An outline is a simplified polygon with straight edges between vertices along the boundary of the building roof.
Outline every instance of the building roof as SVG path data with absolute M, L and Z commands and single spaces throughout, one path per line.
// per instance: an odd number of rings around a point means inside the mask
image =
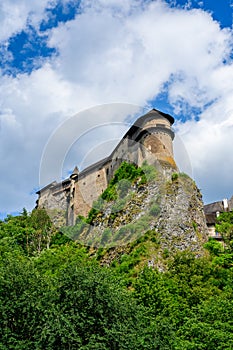
M 43 191 L 45 191 L 53 187 L 58 184 L 57 181 L 54 181 L 50 183 L 42 188 L 35 193 L 38 194 L 39 194 Z
M 139 127 L 143 125 L 147 120 L 149 118 L 157 117 L 161 116 L 168 120 L 171 124 L 171 125 L 174 124 L 174 118 L 170 115 L 160 111 L 156 109 L 151 109 L 151 110 L 137 119 L 133 125 L 135 125 Z
M 222 201 L 216 201 L 218 202 L 211 203 L 204 206 L 204 210 L 205 214 L 210 214 L 218 212 L 222 212 L 224 210 Z
M 217 218 L 215 213 L 209 213 L 211 214 L 207 213 L 209 214 L 205 214 L 206 220 L 207 225 L 212 225 L 216 223 L 216 218 Z
M 74 179 L 78 177 L 79 173 L 78 167 L 76 165 L 71 175 L 70 176 L 71 179 Z
M 109 156 L 96 162 L 87 167 L 83 170 L 80 172 L 79 177 L 85 176 L 85 175 L 93 170 L 96 170 L 97 168 L 101 169 L 103 165 L 104 165 L 109 161 L 111 160 L 111 157 Z
M 147 121 L 153 118 L 160 117 L 166 118 L 170 123 L 172 125 L 174 122 L 174 118 L 168 114 L 162 112 L 156 109 L 153 109 L 151 110 L 142 116 L 137 119 L 124 136 L 123 139 L 127 137 L 129 137 L 133 135 L 138 129 L 143 128 L 143 126 Z
M 136 124 L 141 118 L 143 119 L 147 119 L 149 117 L 153 116 L 160 115 L 167 119 L 171 124 L 171 125 L 174 124 L 175 119 L 170 115 L 166 113 L 160 111 L 154 108 L 148 112 L 144 115 L 137 119 Z

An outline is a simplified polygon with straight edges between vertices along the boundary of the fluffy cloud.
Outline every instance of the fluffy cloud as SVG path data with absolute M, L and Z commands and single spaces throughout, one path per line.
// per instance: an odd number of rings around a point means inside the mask
M 185 123 L 177 122 L 176 131 L 185 144 L 192 165 L 194 176 L 204 193 L 207 200 L 230 195 L 230 174 L 233 169 L 233 164 L 229 155 L 232 136 L 233 86 L 231 58 L 232 32 L 229 28 L 222 30 L 209 14 L 201 10 L 192 10 L 170 7 L 163 1 L 146 2 L 134 1 L 82 1 L 81 10 L 75 19 L 48 30 L 48 45 L 57 49 L 58 55 L 46 61 L 42 67 L 29 74 L 18 74 L 15 78 L 10 76 L 0 76 L 1 106 L 0 152 L 1 158 L 0 191 L 4 200 L 0 204 L 0 211 L 15 211 L 26 205 L 30 210 L 36 197 L 29 194 L 39 183 L 39 168 L 43 150 L 50 135 L 71 116 L 78 112 L 96 105 L 116 102 L 145 106 L 161 92 L 166 91 L 169 101 L 175 112 L 184 113 L 198 107 L 199 115 L 198 123 L 191 114 Z M 46 15 L 45 10 L 46 6 L 52 6 L 52 2 L 44 0 L 38 3 L 19 1 L 16 6 L 10 1 L 3 5 L 1 13 L 2 31 L 0 40 L 7 40 L 12 34 L 22 29 L 30 18 L 33 25 L 37 26 Z M 91 128 L 85 117 L 79 119 L 79 130 Z M 115 126 L 112 139 L 117 139 L 125 128 Z M 94 123 L 107 122 L 104 118 L 93 116 Z M 123 122 L 123 114 L 119 113 L 113 121 Z M 109 147 L 102 147 L 101 154 L 110 152 Z M 68 161 L 69 165 L 75 157 L 75 151 L 73 155 Z M 109 135 L 109 130 L 100 132 Z M 109 124 L 113 123 L 110 117 Z
M 2 1 L 0 5 L 0 21 L 1 25 L 0 40 L 3 41 L 7 40 L 13 35 L 25 28 L 28 23 L 34 26 L 38 26 L 45 14 L 44 13 L 45 9 L 51 4 L 52 6 L 52 0 L 41 0 L 36 2 L 25 0 L 17 0 L 17 2 L 13 0 L 8 0 L 6 1 Z

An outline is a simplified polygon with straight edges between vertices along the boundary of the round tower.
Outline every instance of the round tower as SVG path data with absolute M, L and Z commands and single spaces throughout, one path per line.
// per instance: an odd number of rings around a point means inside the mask
M 155 109 L 153 109 L 147 113 L 136 121 L 134 125 L 138 131 L 134 135 L 134 140 L 140 143 L 141 156 L 139 153 L 139 163 L 141 163 L 140 158 L 143 160 L 147 160 L 150 164 L 155 159 L 168 163 L 172 166 L 176 168 L 173 152 L 173 145 L 174 133 L 171 127 L 174 122 L 174 118 L 171 116 Z

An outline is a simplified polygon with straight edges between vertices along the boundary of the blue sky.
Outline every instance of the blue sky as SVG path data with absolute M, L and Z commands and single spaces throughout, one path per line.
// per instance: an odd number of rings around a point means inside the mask
M 45 18 L 41 18 L 39 25 L 39 28 L 36 28 L 28 22 L 22 30 L 12 34 L 8 39 L 7 46 L 6 42 L 2 42 L 2 50 L 7 52 L 11 57 L 10 59 L 3 59 L 1 63 L 1 68 L 5 74 L 14 75 L 14 76 L 21 72 L 25 73 L 29 73 L 43 65 L 45 59 L 54 55 L 58 54 L 55 47 L 48 46 L 47 43 L 49 33 L 48 31 L 64 23 L 74 20 L 77 15 L 81 13 L 80 0 L 64 1 L 59 1 L 55 2 L 53 7 L 45 8 Z M 223 0 L 219 1 L 215 0 L 195 0 L 191 1 L 183 0 L 167 0 L 167 3 L 171 5 L 171 7 L 190 10 L 191 9 L 201 9 L 211 14 L 214 20 L 218 22 L 221 28 L 228 27 L 226 28 L 232 27 L 232 18 L 233 0 Z
M 1 33 L 0 38 L 0 77 L 1 81 L 0 116 L 1 167 L 0 182 L 0 218 L 9 213 L 18 212 L 24 207 L 31 211 L 36 199 L 35 191 L 40 187 L 40 166 L 45 148 L 54 133 L 74 114 L 98 105 L 116 103 L 147 108 L 155 107 L 173 115 L 176 120 L 175 128 L 178 142 L 178 152 L 181 142 L 189 158 L 189 171 L 202 191 L 206 203 L 233 195 L 231 176 L 233 165 L 229 152 L 231 148 L 233 117 L 232 16 L 233 0 L 158 1 L 142 0 L 98 0 L 94 2 L 89 0 L 42 0 L 37 4 L 23 0 L 8 0 L 0 6 Z M 83 142 L 76 147 L 71 147 L 59 177 L 66 176 L 73 162 L 79 166 L 86 151 Z M 123 114 L 119 112 L 113 121 L 109 116 L 109 126 L 117 122 L 111 130 L 114 145 L 127 127 Z M 111 150 L 107 147 L 96 146 L 99 158 Z M 103 128 L 98 143 L 103 142 L 110 133 Z M 80 116 L 80 130 L 91 128 Z M 47 177 L 51 181 L 55 175 L 51 169 Z M 107 122 L 96 115 L 95 123 Z M 181 164 L 185 171 L 187 165 Z M 92 131 L 90 139 L 94 137 Z

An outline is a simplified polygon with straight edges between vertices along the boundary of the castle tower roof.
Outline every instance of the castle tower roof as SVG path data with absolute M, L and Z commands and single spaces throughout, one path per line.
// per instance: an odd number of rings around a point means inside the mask
M 77 166 L 76 165 L 71 175 L 70 174 L 70 178 L 75 180 L 78 176 L 79 175 L 79 171 Z
M 153 109 L 151 110 L 136 120 L 135 124 L 138 126 L 140 126 L 141 123 L 145 122 L 148 118 L 152 118 L 161 116 L 165 118 L 169 121 L 171 125 L 173 125 L 175 120 L 174 119 L 171 115 L 167 114 L 156 109 Z

